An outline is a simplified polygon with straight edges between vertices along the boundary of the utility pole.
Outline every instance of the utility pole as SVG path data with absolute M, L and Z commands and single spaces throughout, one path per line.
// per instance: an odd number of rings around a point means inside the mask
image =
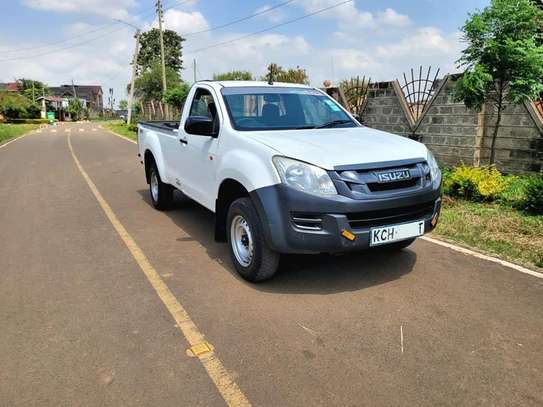
M 193 71 L 194 71 L 193 73 L 194 83 L 197 82 L 197 68 L 196 64 L 197 64 L 195 57 L 193 60 Z
M 156 7 L 157 5 L 157 11 L 160 37 L 161 59 L 162 69 L 163 91 L 163 102 L 167 89 L 166 77 L 165 56 L 164 46 L 163 25 L 163 13 L 161 0 L 157 0 Z M 166 116 L 168 116 L 168 107 L 165 102 L 165 108 Z
M 74 80 L 72 78 L 72 85 L 73 97 L 76 98 L 77 98 L 77 96 L 76 89 L 74 84 Z
M 139 52 L 139 42 L 140 30 L 138 29 L 135 34 L 136 44 L 132 64 L 132 73 L 130 89 L 127 106 L 128 110 L 127 117 L 127 125 L 131 125 L 132 108 L 134 91 L 135 79 L 137 71 L 137 60 Z

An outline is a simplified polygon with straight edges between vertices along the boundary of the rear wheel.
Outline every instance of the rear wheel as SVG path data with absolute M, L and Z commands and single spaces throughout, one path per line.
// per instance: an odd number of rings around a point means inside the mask
M 249 198 L 240 198 L 233 202 L 228 210 L 227 221 L 227 235 L 231 258 L 235 268 L 240 275 L 245 279 L 251 282 L 256 282 L 265 280 L 271 278 L 276 272 L 279 264 L 280 254 L 272 250 L 268 247 L 263 234 L 263 226 L 254 206 Z
M 159 210 L 163 210 L 167 209 L 171 206 L 173 199 L 173 186 L 163 183 L 160 177 L 156 164 L 153 162 L 150 168 L 149 177 L 149 190 L 152 203 L 155 208 Z

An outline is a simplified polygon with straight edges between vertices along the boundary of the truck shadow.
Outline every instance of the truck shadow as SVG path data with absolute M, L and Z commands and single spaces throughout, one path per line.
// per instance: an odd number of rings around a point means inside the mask
M 202 245 L 211 259 L 219 263 L 240 281 L 260 291 L 278 293 L 315 294 L 329 294 L 338 292 L 355 291 L 382 284 L 398 279 L 411 272 L 416 262 L 416 253 L 408 249 L 397 252 L 376 251 L 368 252 L 357 252 L 340 255 L 321 254 L 317 255 L 285 255 L 281 260 L 279 271 L 271 280 L 257 284 L 250 284 L 240 278 L 231 263 L 228 247 L 225 243 L 219 243 L 214 240 L 214 218 L 211 212 L 197 203 L 187 198 L 182 198 L 176 192 L 174 206 L 171 210 L 164 212 L 176 225 L 191 237 L 178 238 L 179 242 L 195 241 Z M 151 205 L 147 190 L 139 190 L 141 197 L 147 204 Z

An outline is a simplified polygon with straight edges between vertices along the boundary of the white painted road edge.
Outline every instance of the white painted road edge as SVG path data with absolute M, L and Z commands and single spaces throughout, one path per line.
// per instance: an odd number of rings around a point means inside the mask
M 116 133 L 108 129 L 102 127 L 103 130 L 109 133 L 126 141 L 130 142 L 134 144 L 137 144 L 137 142 L 133 140 L 129 139 L 126 137 Z
M 532 276 L 543 279 L 543 274 L 516 264 L 503 260 L 487 255 L 462 247 L 440 240 L 426 236 L 422 236 L 421 239 L 450 249 L 458 252 L 485 260 L 491 262 L 496 263 L 501 265 Z
M 39 129 L 41 133 L 41 128 L 33 130 L 32 130 L 17 137 L 0 145 L 0 149 L 5 147 L 10 144 L 15 142 L 31 134 L 36 133 L 37 133 Z

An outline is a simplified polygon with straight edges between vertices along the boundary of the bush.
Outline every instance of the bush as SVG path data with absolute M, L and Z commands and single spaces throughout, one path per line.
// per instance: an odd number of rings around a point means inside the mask
M 25 97 L 16 93 L 0 92 L 0 113 L 8 119 L 36 118 L 40 118 L 41 108 L 32 102 L 32 101 Z
M 543 214 L 543 176 L 534 176 L 527 179 L 524 194 L 524 198 L 519 202 L 518 207 L 528 212 L 535 214 Z
M 11 119 L 23 118 L 28 114 L 24 106 L 18 103 L 13 99 L 9 98 L 5 98 L 0 106 L 0 111 L 6 118 Z
M 497 198 L 507 189 L 513 178 L 504 176 L 493 166 L 487 167 L 480 167 L 478 168 L 461 165 L 453 170 L 443 172 L 443 192 L 449 196 L 462 198 L 475 201 L 491 201 Z
M 8 118 L 7 123 L 18 124 L 45 124 L 49 123 L 49 119 L 43 119 L 39 118 L 41 119 L 9 119 Z

